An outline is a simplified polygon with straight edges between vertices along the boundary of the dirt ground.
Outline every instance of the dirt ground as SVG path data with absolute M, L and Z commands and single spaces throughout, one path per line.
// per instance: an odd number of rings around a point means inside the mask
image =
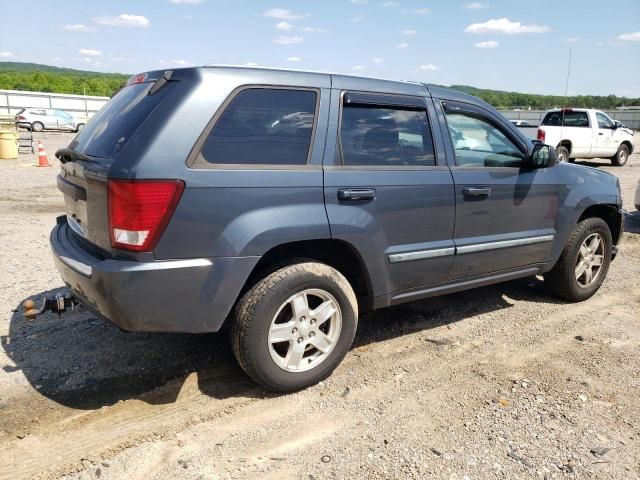
M 50 314 L 31 323 L 24 320 L 19 307 L 24 299 L 62 288 L 48 250 L 48 234 L 64 205 L 55 185 L 56 168 L 34 168 L 34 155 L 21 155 L 18 161 L 0 161 L 0 416 L 0 478 L 154 479 L 158 478 L 367 479 L 435 478 L 450 479 L 538 478 L 543 479 L 640 479 L 640 214 L 632 205 L 634 187 L 640 177 L 640 155 L 636 153 L 625 168 L 612 168 L 608 161 L 580 162 L 618 175 L 622 187 L 625 207 L 630 213 L 621 249 L 600 292 L 582 304 L 565 304 L 547 295 L 540 279 L 527 279 L 391 308 L 362 317 L 354 347 L 344 362 L 325 383 L 292 395 L 270 395 L 250 382 L 235 363 L 224 335 L 131 334 L 82 312 L 59 319 Z M 70 141 L 70 134 L 39 133 L 53 161 L 53 152 Z

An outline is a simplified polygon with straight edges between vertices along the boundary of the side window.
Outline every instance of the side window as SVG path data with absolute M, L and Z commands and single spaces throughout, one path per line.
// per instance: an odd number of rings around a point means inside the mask
M 306 164 L 310 147 L 316 111 L 317 92 L 304 90 L 265 88 L 249 88 L 238 93 L 229 104 L 213 126 L 201 149 L 201 155 L 208 164 L 221 164 L 302 165 Z
M 600 112 L 596 112 L 596 118 L 598 123 L 598 127 L 602 129 L 613 129 L 613 123 L 607 116 Z
M 507 138 L 503 132 L 491 123 L 484 119 L 469 113 L 454 112 L 446 114 L 447 122 L 452 143 L 455 150 L 456 164 L 460 166 L 479 167 L 519 167 L 524 157 L 523 153 L 512 141 Z
M 379 166 L 399 167 L 406 166 L 435 166 L 435 160 L 433 143 L 426 110 L 413 110 L 390 107 L 382 107 L 363 105 L 344 105 L 340 133 L 344 165 Z

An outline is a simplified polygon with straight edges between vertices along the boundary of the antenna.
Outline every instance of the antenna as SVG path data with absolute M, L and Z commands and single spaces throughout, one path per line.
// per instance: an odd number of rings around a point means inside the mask
M 566 81 L 565 86 L 565 90 L 563 104 L 562 115 L 561 132 L 561 136 L 562 134 L 562 128 L 564 125 L 564 120 L 567 99 L 568 89 L 570 74 L 572 56 L 572 52 L 570 48 L 569 53 L 569 57 L 567 73 Z

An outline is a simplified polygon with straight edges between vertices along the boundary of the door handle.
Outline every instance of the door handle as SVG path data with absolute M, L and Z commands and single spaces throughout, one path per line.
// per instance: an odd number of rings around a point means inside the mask
M 373 188 L 339 188 L 338 191 L 338 199 L 342 201 L 374 200 L 376 196 L 376 190 Z
M 603 132 L 599 132 L 598 135 L 603 135 Z
M 466 186 L 462 188 L 464 197 L 474 197 L 472 198 L 484 197 L 488 198 L 491 194 L 491 187 L 482 187 Z

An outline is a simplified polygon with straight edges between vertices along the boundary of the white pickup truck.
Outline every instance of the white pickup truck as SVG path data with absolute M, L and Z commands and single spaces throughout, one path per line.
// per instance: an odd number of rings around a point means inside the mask
M 577 109 L 556 109 L 547 111 L 537 133 L 537 139 L 545 143 L 556 147 L 558 161 L 572 161 L 576 158 L 610 158 L 613 165 L 624 166 L 633 150 L 633 133 L 618 122 L 610 118 L 601 111 L 590 109 Z

